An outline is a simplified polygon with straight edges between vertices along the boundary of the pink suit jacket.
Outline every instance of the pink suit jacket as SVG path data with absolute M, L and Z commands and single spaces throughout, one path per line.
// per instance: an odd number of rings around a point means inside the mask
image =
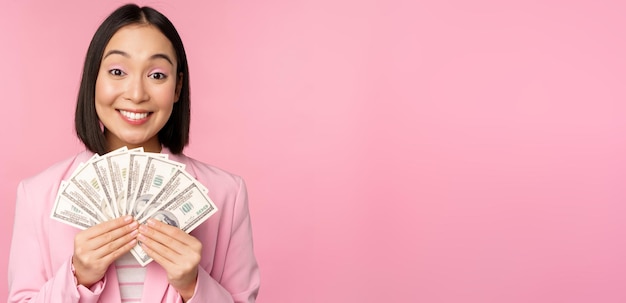
M 74 236 L 81 230 L 51 219 L 50 215 L 61 180 L 67 179 L 79 164 L 88 160 L 94 153 L 85 151 L 69 159 L 58 163 L 41 173 L 20 183 L 18 189 L 14 228 L 9 261 L 9 302 L 71 302 L 78 303 L 105 302 L 109 303 L 121 302 L 115 263 L 110 266 L 102 282 L 89 289 L 76 285 L 71 269 Z M 183 155 L 169 154 L 170 159 L 186 164 L 186 170 L 209 189 L 209 195 L 219 209 L 216 213 L 190 233 L 203 243 L 202 255 L 195 294 L 188 302 L 254 302 L 258 293 L 260 281 L 259 271 L 253 249 L 252 234 L 245 183 L 241 178 Z M 168 284 L 166 273 L 160 265 L 153 261 L 147 267 L 142 302 L 161 302 L 166 303 L 183 302 L 176 290 Z M 164 154 L 170 152 L 164 148 Z

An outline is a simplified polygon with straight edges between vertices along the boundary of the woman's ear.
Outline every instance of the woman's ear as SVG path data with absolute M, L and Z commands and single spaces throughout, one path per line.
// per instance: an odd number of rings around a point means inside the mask
M 178 102 L 181 93 L 183 82 L 183 74 L 182 72 L 178 74 L 177 81 L 175 92 L 175 99 L 174 103 Z

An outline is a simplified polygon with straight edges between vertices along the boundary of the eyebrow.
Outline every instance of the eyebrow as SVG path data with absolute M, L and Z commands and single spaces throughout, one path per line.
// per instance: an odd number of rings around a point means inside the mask
M 162 53 L 158 53 L 153 55 L 148 59 L 152 60 L 157 59 L 163 59 L 167 61 L 172 65 L 174 65 L 172 60 L 171 59 L 168 55 Z M 114 49 L 109 51 L 103 56 L 103 59 L 111 55 L 116 54 L 123 56 L 130 59 L 130 55 L 123 51 Z

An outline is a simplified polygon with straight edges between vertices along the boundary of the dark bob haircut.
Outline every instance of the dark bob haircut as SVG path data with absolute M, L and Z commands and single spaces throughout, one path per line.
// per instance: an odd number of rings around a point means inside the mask
M 107 142 L 99 121 L 95 107 L 95 93 L 96 83 L 104 51 L 112 36 L 122 27 L 133 24 L 147 24 L 157 27 L 172 44 L 176 54 L 177 66 L 176 78 L 182 73 L 183 80 L 178 101 L 174 103 L 170 118 L 159 132 L 158 137 L 161 144 L 166 147 L 174 154 L 180 154 L 189 141 L 190 111 L 189 76 L 186 55 L 181 38 L 172 23 L 161 13 L 149 7 L 142 7 L 132 4 L 127 4 L 114 11 L 99 27 L 93 37 L 89 46 L 85 60 L 77 101 L 75 116 L 75 126 L 77 135 L 89 150 L 102 155 L 108 151 Z

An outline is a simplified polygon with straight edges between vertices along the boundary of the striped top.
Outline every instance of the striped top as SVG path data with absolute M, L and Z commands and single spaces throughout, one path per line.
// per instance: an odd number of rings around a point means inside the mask
M 121 296 L 121 302 L 126 303 L 130 303 L 141 302 L 142 295 L 146 273 L 146 268 L 141 266 L 132 255 L 130 252 L 125 254 L 115 261 Z

